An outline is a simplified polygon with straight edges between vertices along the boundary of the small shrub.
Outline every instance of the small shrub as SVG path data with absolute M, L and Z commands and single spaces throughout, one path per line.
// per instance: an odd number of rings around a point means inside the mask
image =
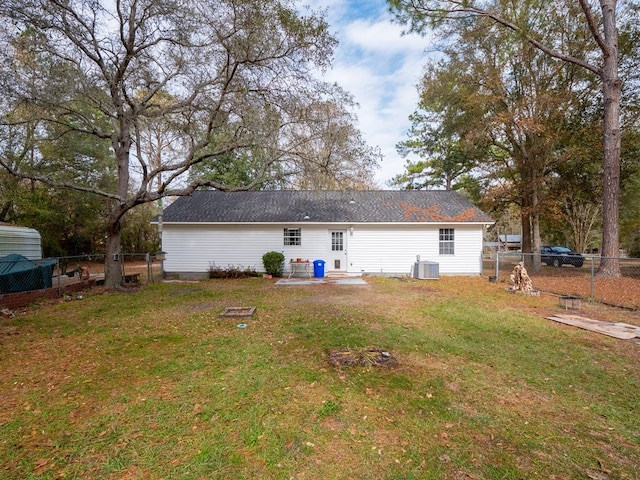
M 272 251 L 264 254 L 262 258 L 263 264 L 265 268 L 266 273 L 274 276 L 275 277 L 282 277 L 284 267 L 284 263 L 285 257 L 281 252 Z
M 211 263 L 208 270 L 210 280 L 211 279 L 234 279 L 252 277 L 257 277 L 260 275 L 255 270 L 248 267 L 244 268 L 233 266 L 228 266 L 227 268 L 223 268 L 215 265 L 215 263 Z

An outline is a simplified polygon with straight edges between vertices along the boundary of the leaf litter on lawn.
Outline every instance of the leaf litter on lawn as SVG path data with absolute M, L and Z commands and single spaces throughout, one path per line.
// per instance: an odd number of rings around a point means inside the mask
M 204 281 L 171 295 L 176 285 L 154 284 L 128 294 L 86 295 L 83 301 L 44 305 L 0 324 L 18 331 L 2 338 L 0 387 L 6 394 L 0 397 L 1 471 L 10 479 L 40 477 L 119 478 L 135 473 L 139 478 L 308 478 L 527 478 L 576 478 L 599 469 L 599 458 L 615 478 L 637 478 L 640 453 L 637 402 L 640 389 L 638 347 L 551 323 L 543 316 L 558 311 L 557 298 L 547 295 L 529 298 L 506 294 L 503 286 L 478 278 L 446 278 L 431 282 L 368 277 L 366 289 L 341 286 L 277 288 L 267 279 Z M 327 352 L 372 347 L 401 360 L 395 368 L 330 368 Z M 256 305 L 258 309 L 249 329 L 242 331 L 216 316 L 223 305 Z M 209 314 L 193 305 L 215 306 Z

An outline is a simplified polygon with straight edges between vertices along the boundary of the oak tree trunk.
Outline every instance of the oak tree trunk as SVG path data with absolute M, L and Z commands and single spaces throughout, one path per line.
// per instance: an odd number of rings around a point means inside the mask
M 107 234 L 105 268 L 105 288 L 110 289 L 115 289 L 123 285 L 123 272 L 122 263 L 124 259 L 121 253 L 121 241 L 122 221 L 125 214 L 131 207 L 126 207 L 123 200 L 128 198 L 130 177 L 129 168 L 129 159 L 132 142 L 131 134 L 132 124 L 128 114 L 122 110 L 119 115 L 118 122 L 120 127 L 118 133 L 112 137 L 112 144 L 115 152 L 118 170 L 117 194 L 120 200 L 113 200 L 107 222 Z
M 121 221 L 110 218 L 107 227 L 106 253 L 105 262 L 105 288 L 110 289 L 115 289 L 122 285 L 122 264 L 123 260 L 121 253 Z

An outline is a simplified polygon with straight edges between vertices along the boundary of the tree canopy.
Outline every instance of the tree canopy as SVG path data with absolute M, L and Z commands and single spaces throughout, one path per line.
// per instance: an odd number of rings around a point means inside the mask
M 514 59 L 510 69 L 513 87 L 517 87 L 522 74 L 538 74 L 541 60 L 551 69 L 553 65 L 544 58 L 559 60 L 558 67 L 575 71 L 575 67 L 596 78 L 600 87 L 600 96 L 592 101 L 601 105 L 602 137 L 602 210 L 603 217 L 602 250 L 603 260 L 598 274 L 609 276 L 619 275 L 618 257 L 619 251 L 619 211 L 621 156 L 621 108 L 622 82 L 619 76 L 621 61 L 619 45 L 619 30 L 634 32 L 636 28 L 626 29 L 629 24 L 628 10 L 638 7 L 635 1 L 600 0 L 597 7 L 587 0 L 551 2 L 536 0 L 517 2 L 498 0 L 486 2 L 448 0 L 444 1 L 426 0 L 390 0 L 390 5 L 398 20 L 408 25 L 411 30 L 425 33 L 434 29 L 441 39 L 453 46 L 471 30 L 478 36 L 491 33 L 493 28 L 501 28 L 521 41 L 497 45 L 493 57 L 487 57 L 485 65 L 490 66 L 494 59 Z M 528 179 L 523 178 L 522 185 L 538 187 L 538 179 L 542 179 L 547 163 L 536 160 L 528 163 L 528 171 L 535 175 Z M 545 88 L 538 82 L 531 82 L 529 87 L 537 90 L 522 93 L 526 96 L 535 93 L 537 99 Z M 490 74 L 489 71 L 476 74 L 476 80 L 480 86 Z M 517 57 L 516 53 L 527 54 L 523 44 L 540 53 Z M 537 135 L 536 131 L 528 127 L 522 133 L 529 137 Z M 525 210 L 536 211 L 536 204 L 520 206 Z M 534 118 L 520 115 L 513 118 L 522 125 L 522 120 Z M 526 146 L 531 139 L 522 136 L 519 145 Z M 535 198 L 536 192 L 531 191 L 521 198 Z M 583 85 L 576 83 L 573 88 L 577 92 Z M 524 152 L 519 146 L 511 153 Z M 517 139 L 519 135 L 513 130 L 512 138 Z
M 0 165 L 14 176 L 100 196 L 105 202 L 106 247 L 106 285 L 113 288 L 121 282 L 121 271 L 116 262 L 120 252 L 123 217 L 134 207 L 175 195 L 186 195 L 203 186 L 221 189 L 251 189 L 298 172 L 305 161 L 302 145 L 312 140 L 304 135 L 317 120 L 309 115 L 315 105 L 330 101 L 336 90 L 315 80 L 314 71 L 328 67 L 335 42 L 321 13 L 310 11 L 300 12 L 291 0 L 206 0 L 199 2 L 177 2 L 173 0 L 127 0 L 112 2 L 81 0 L 8 0 L 0 6 L 3 32 L 0 56 L 0 124 L 7 135 L 2 135 Z M 68 156 L 52 154 L 44 147 L 72 137 L 110 152 L 108 161 L 99 168 L 92 164 L 100 159 L 74 148 Z M 233 179 L 238 162 L 244 162 L 247 170 Z M 194 167 L 208 164 L 199 175 L 189 175 Z M 377 159 L 373 155 L 363 169 L 368 172 Z M 212 176 L 204 175 L 209 170 L 220 173 Z

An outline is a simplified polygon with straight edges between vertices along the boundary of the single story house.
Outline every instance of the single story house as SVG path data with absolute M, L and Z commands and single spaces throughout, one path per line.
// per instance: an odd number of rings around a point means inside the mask
M 248 268 L 263 272 L 262 255 L 270 251 L 282 252 L 285 257 L 285 275 L 291 271 L 290 262 L 324 260 L 324 274 L 360 275 L 364 274 L 403 275 L 410 274 L 417 260 L 438 263 L 439 275 L 479 275 L 482 271 L 483 228 L 494 222 L 491 218 L 455 191 L 262 191 L 226 192 L 200 189 L 189 196 L 179 198 L 164 210 L 162 221 L 162 249 L 165 253 L 164 268 L 165 275 L 183 278 L 206 277 L 211 266 Z

